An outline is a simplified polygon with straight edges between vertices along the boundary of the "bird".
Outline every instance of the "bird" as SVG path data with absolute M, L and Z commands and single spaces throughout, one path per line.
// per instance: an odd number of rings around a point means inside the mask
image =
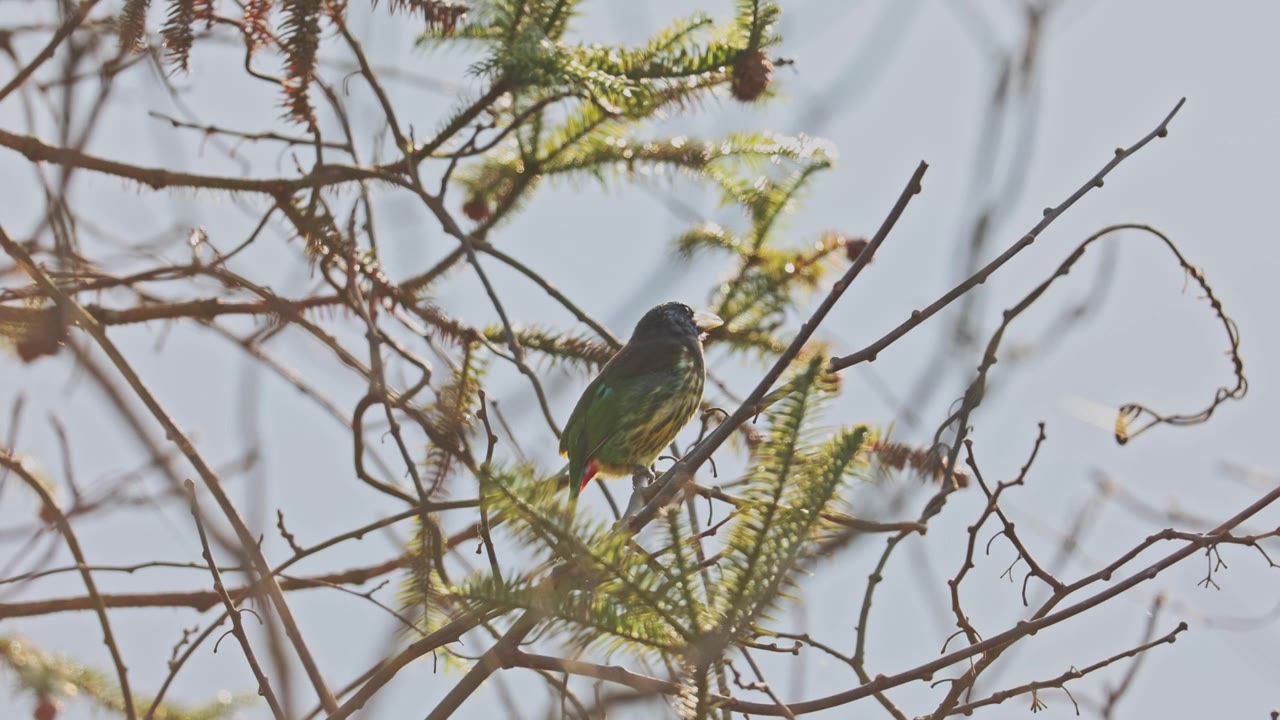
M 583 392 L 560 435 L 560 455 L 567 456 L 572 505 L 593 478 L 648 474 L 648 467 L 689 421 L 701 405 L 705 380 L 705 364 L 702 343 L 706 333 L 723 324 L 723 320 L 710 312 L 696 311 L 683 302 L 666 302 L 650 309 L 637 323 L 629 340 L 604 366 Z

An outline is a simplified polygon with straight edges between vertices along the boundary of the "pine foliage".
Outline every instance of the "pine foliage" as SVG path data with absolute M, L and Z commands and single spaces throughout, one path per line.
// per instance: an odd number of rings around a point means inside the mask
M 766 414 L 767 431 L 740 486 L 743 502 L 728 529 L 723 548 L 714 562 L 702 563 L 696 555 L 693 533 L 683 512 L 669 511 L 652 528 L 643 542 L 583 514 L 570 515 L 563 487 L 529 466 L 485 466 L 481 472 L 481 493 L 493 527 L 507 535 L 510 546 L 522 548 L 521 566 L 539 569 L 496 576 L 487 570 L 475 573 L 443 588 L 438 602 L 454 602 L 481 614 L 537 610 L 555 630 L 557 639 L 576 648 L 611 655 L 620 652 L 662 661 L 685 670 L 690 710 L 694 715 L 709 695 L 707 666 L 719 663 L 722 653 L 734 642 L 747 639 L 755 625 L 794 588 L 796 569 L 814 558 L 813 549 L 831 528 L 821 516 L 836 509 L 849 482 L 865 470 L 871 432 L 862 426 L 831 431 L 820 426 L 821 409 L 838 386 L 824 370 L 827 358 L 817 353 L 781 384 L 781 397 Z
M 689 621 L 698 614 L 686 604 L 681 584 L 695 581 L 690 575 L 682 577 L 648 561 L 647 554 L 637 550 L 626 535 L 600 523 L 581 518 L 570 525 L 564 498 L 557 485 L 536 477 L 530 469 L 512 471 L 491 467 L 482 480 L 483 501 L 491 508 L 491 522 L 506 528 L 523 546 L 536 549 L 538 561 L 566 560 L 573 581 L 552 588 L 540 578 L 520 576 L 501 580 L 482 573 L 452 589 L 451 594 L 478 609 L 540 609 L 566 629 L 573 642 L 584 647 L 600 647 L 610 652 L 624 647 L 638 652 L 655 651 L 668 655 L 678 653 L 696 634 Z
M 743 136 L 733 136 L 721 145 L 727 161 L 710 166 L 708 174 L 720 187 L 725 205 L 742 208 L 750 225 L 740 233 L 715 223 L 705 223 L 691 228 L 676 239 L 676 252 L 687 258 L 710 253 L 735 255 L 739 266 L 732 277 L 720 285 L 711 305 L 726 324 L 715 336 L 736 350 L 766 354 L 776 353 L 785 345 L 776 335 L 788 319 L 788 313 L 823 280 L 827 270 L 846 255 L 852 239 L 830 231 L 808 246 L 788 247 L 779 241 L 783 220 L 815 175 L 833 166 L 835 151 L 825 140 L 769 134 L 756 137 L 757 143 L 744 142 Z
M 286 57 L 285 104 L 287 118 L 311 128 L 316 122 L 314 110 L 309 97 L 309 90 L 316 67 L 317 55 L 320 42 L 320 24 L 321 0 L 282 0 L 281 5 L 284 17 L 281 29 L 281 42 Z
M 454 460 L 459 454 L 467 452 L 471 435 L 475 428 L 476 412 L 478 408 L 482 380 L 488 365 L 488 355 L 478 343 L 468 342 L 463 347 L 462 361 L 452 379 L 441 388 L 434 403 L 427 408 L 428 421 L 432 430 L 432 442 L 427 452 L 423 482 L 429 496 L 433 497 L 442 489 L 456 465 Z
M 135 51 L 142 48 L 142 40 L 146 32 L 146 15 L 149 5 L 149 0 L 126 0 L 119 22 L 120 46 L 122 51 Z
M 544 358 L 549 366 L 561 365 L 589 372 L 599 369 L 615 352 L 606 345 L 578 334 L 562 332 L 549 328 L 535 326 L 516 329 L 515 333 L 518 342 L 525 350 L 534 352 Z M 487 328 L 483 331 L 484 337 L 492 343 L 504 345 L 507 341 L 506 329 L 498 324 Z
M 248 0 L 245 4 L 242 19 L 244 38 L 247 52 L 251 54 L 258 48 L 268 43 L 271 37 L 270 16 L 273 6 L 273 0 Z
M 768 138 L 744 136 L 706 143 L 686 138 L 644 138 L 634 135 L 639 122 L 662 119 L 667 112 L 699 105 L 730 80 L 731 69 L 744 53 L 769 44 L 775 39 L 766 31 L 778 13 L 774 3 L 743 3 L 733 23 L 721 28 L 703 13 L 679 20 L 636 47 L 566 42 L 564 38 L 577 3 L 544 1 L 485 3 L 468 15 L 467 26 L 451 34 L 451 39 L 478 42 L 487 48 L 486 56 L 472 67 L 473 72 L 508 90 L 512 97 L 507 119 L 533 115 L 510 140 L 459 175 L 472 203 L 480 202 L 506 212 L 518 206 L 524 195 L 544 178 L 588 178 L 605 182 L 618 176 L 635 177 L 681 170 L 701 177 L 717 159 L 738 154 L 767 153 Z M 440 34 L 427 33 L 423 43 L 440 41 Z
M 792 572 L 811 546 L 811 541 L 826 528 L 819 515 L 840 501 L 839 492 L 849 477 L 865 466 L 864 448 L 869 431 L 863 427 L 844 429 L 819 441 L 814 418 L 835 390 L 834 380 L 824 373 L 826 358 L 815 354 L 787 385 L 789 392 L 769 409 L 769 436 L 757 451 L 741 495 L 748 501 L 727 539 L 729 550 L 720 565 L 722 573 L 717 607 L 719 636 L 735 638 L 771 607 L 792 584 Z
M 196 19 L 196 0 L 172 0 L 169 6 L 167 20 L 161 31 L 163 37 L 168 61 L 181 71 L 186 72 L 189 68 L 189 58 L 194 36 L 193 25 Z
M 36 700 L 56 702 L 84 701 L 99 711 L 123 717 L 125 705 L 119 689 L 107 674 L 64 656 L 42 651 L 24 638 L 0 635 L 0 667 L 11 677 L 15 687 L 32 694 Z M 170 703 L 162 703 L 151 716 L 157 720 L 226 720 L 238 715 L 252 700 L 252 696 L 242 695 L 217 699 L 197 706 L 185 707 Z M 150 700 L 144 700 L 138 704 L 140 715 L 150 710 Z

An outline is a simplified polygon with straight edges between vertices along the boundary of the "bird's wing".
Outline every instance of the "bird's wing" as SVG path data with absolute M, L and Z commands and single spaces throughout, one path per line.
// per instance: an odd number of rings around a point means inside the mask
M 670 365 L 669 348 L 647 343 L 642 345 L 628 344 L 610 359 L 583 393 L 566 424 L 561 436 L 560 453 L 569 457 L 571 478 L 579 482 L 589 457 L 618 430 L 624 407 L 648 393 L 661 379 L 660 373 Z
M 607 376 L 602 373 L 587 387 L 570 417 L 561 436 L 561 453 L 575 456 L 575 450 L 580 450 L 583 458 L 587 457 L 616 431 L 623 404 L 627 401 L 629 378 Z
M 589 459 L 596 449 L 617 430 L 618 400 L 615 390 L 601 375 L 587 387 L 562 431 L 560 445 L 561 454 L 567 455 L 569 460 L 570 483 L 574 489 L 579 487 L 587 470 Z

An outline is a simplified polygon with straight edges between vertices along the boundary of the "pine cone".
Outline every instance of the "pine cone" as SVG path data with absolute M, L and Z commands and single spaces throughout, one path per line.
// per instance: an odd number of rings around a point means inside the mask
M 769 86 L 774 68 L 774 64 L 763 51 L 757 50 L 745 53 L 738 58 L 733 67 L 731 82 L 731 91 L 734 97 L 743 102 L 752 102 L 761 96 Z
M 61 314 L 54 305 L 41 308 L 11 308 L 7 307 L 0 307 L 0 339 L 7 339 L 23 362 L 30 363 L 41 357 L 57 354 L 67 338 L 68 330 Z
M 462 210 L 465 216 L 476 222 L 482 222 L 490 216 L 491 211 L 487 200 L 482 197 L 477 196 L 468 199 L 462 206 Z
M 58 712 L 58 707 L 56 703 L 47 696 L 41 695 L 38 699 L 38 703 L 33 714 L 34 720 L 55 720 Z
M 855 262 L 864 249 L 868 246 L 869 242 L 864 238 L 851 238 L 846 241 L 845 247 L 846 257 L 851 262 Z

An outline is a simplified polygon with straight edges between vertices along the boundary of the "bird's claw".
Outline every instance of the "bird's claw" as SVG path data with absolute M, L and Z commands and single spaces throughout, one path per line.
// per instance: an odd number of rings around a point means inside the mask
M 627 508 L 619 522 L 623 523 L 642 509 L 648 501 L 648 495 L 646 491 L 656 479 L 656 475 L 648 466 L 636 465 L 633 474 L 633 491 Z
M 636 465 L 633 475 L 633 490 L 638 490 L 651 484 L 656 478 L 653 472 L 649 467 L 642 465 Z

